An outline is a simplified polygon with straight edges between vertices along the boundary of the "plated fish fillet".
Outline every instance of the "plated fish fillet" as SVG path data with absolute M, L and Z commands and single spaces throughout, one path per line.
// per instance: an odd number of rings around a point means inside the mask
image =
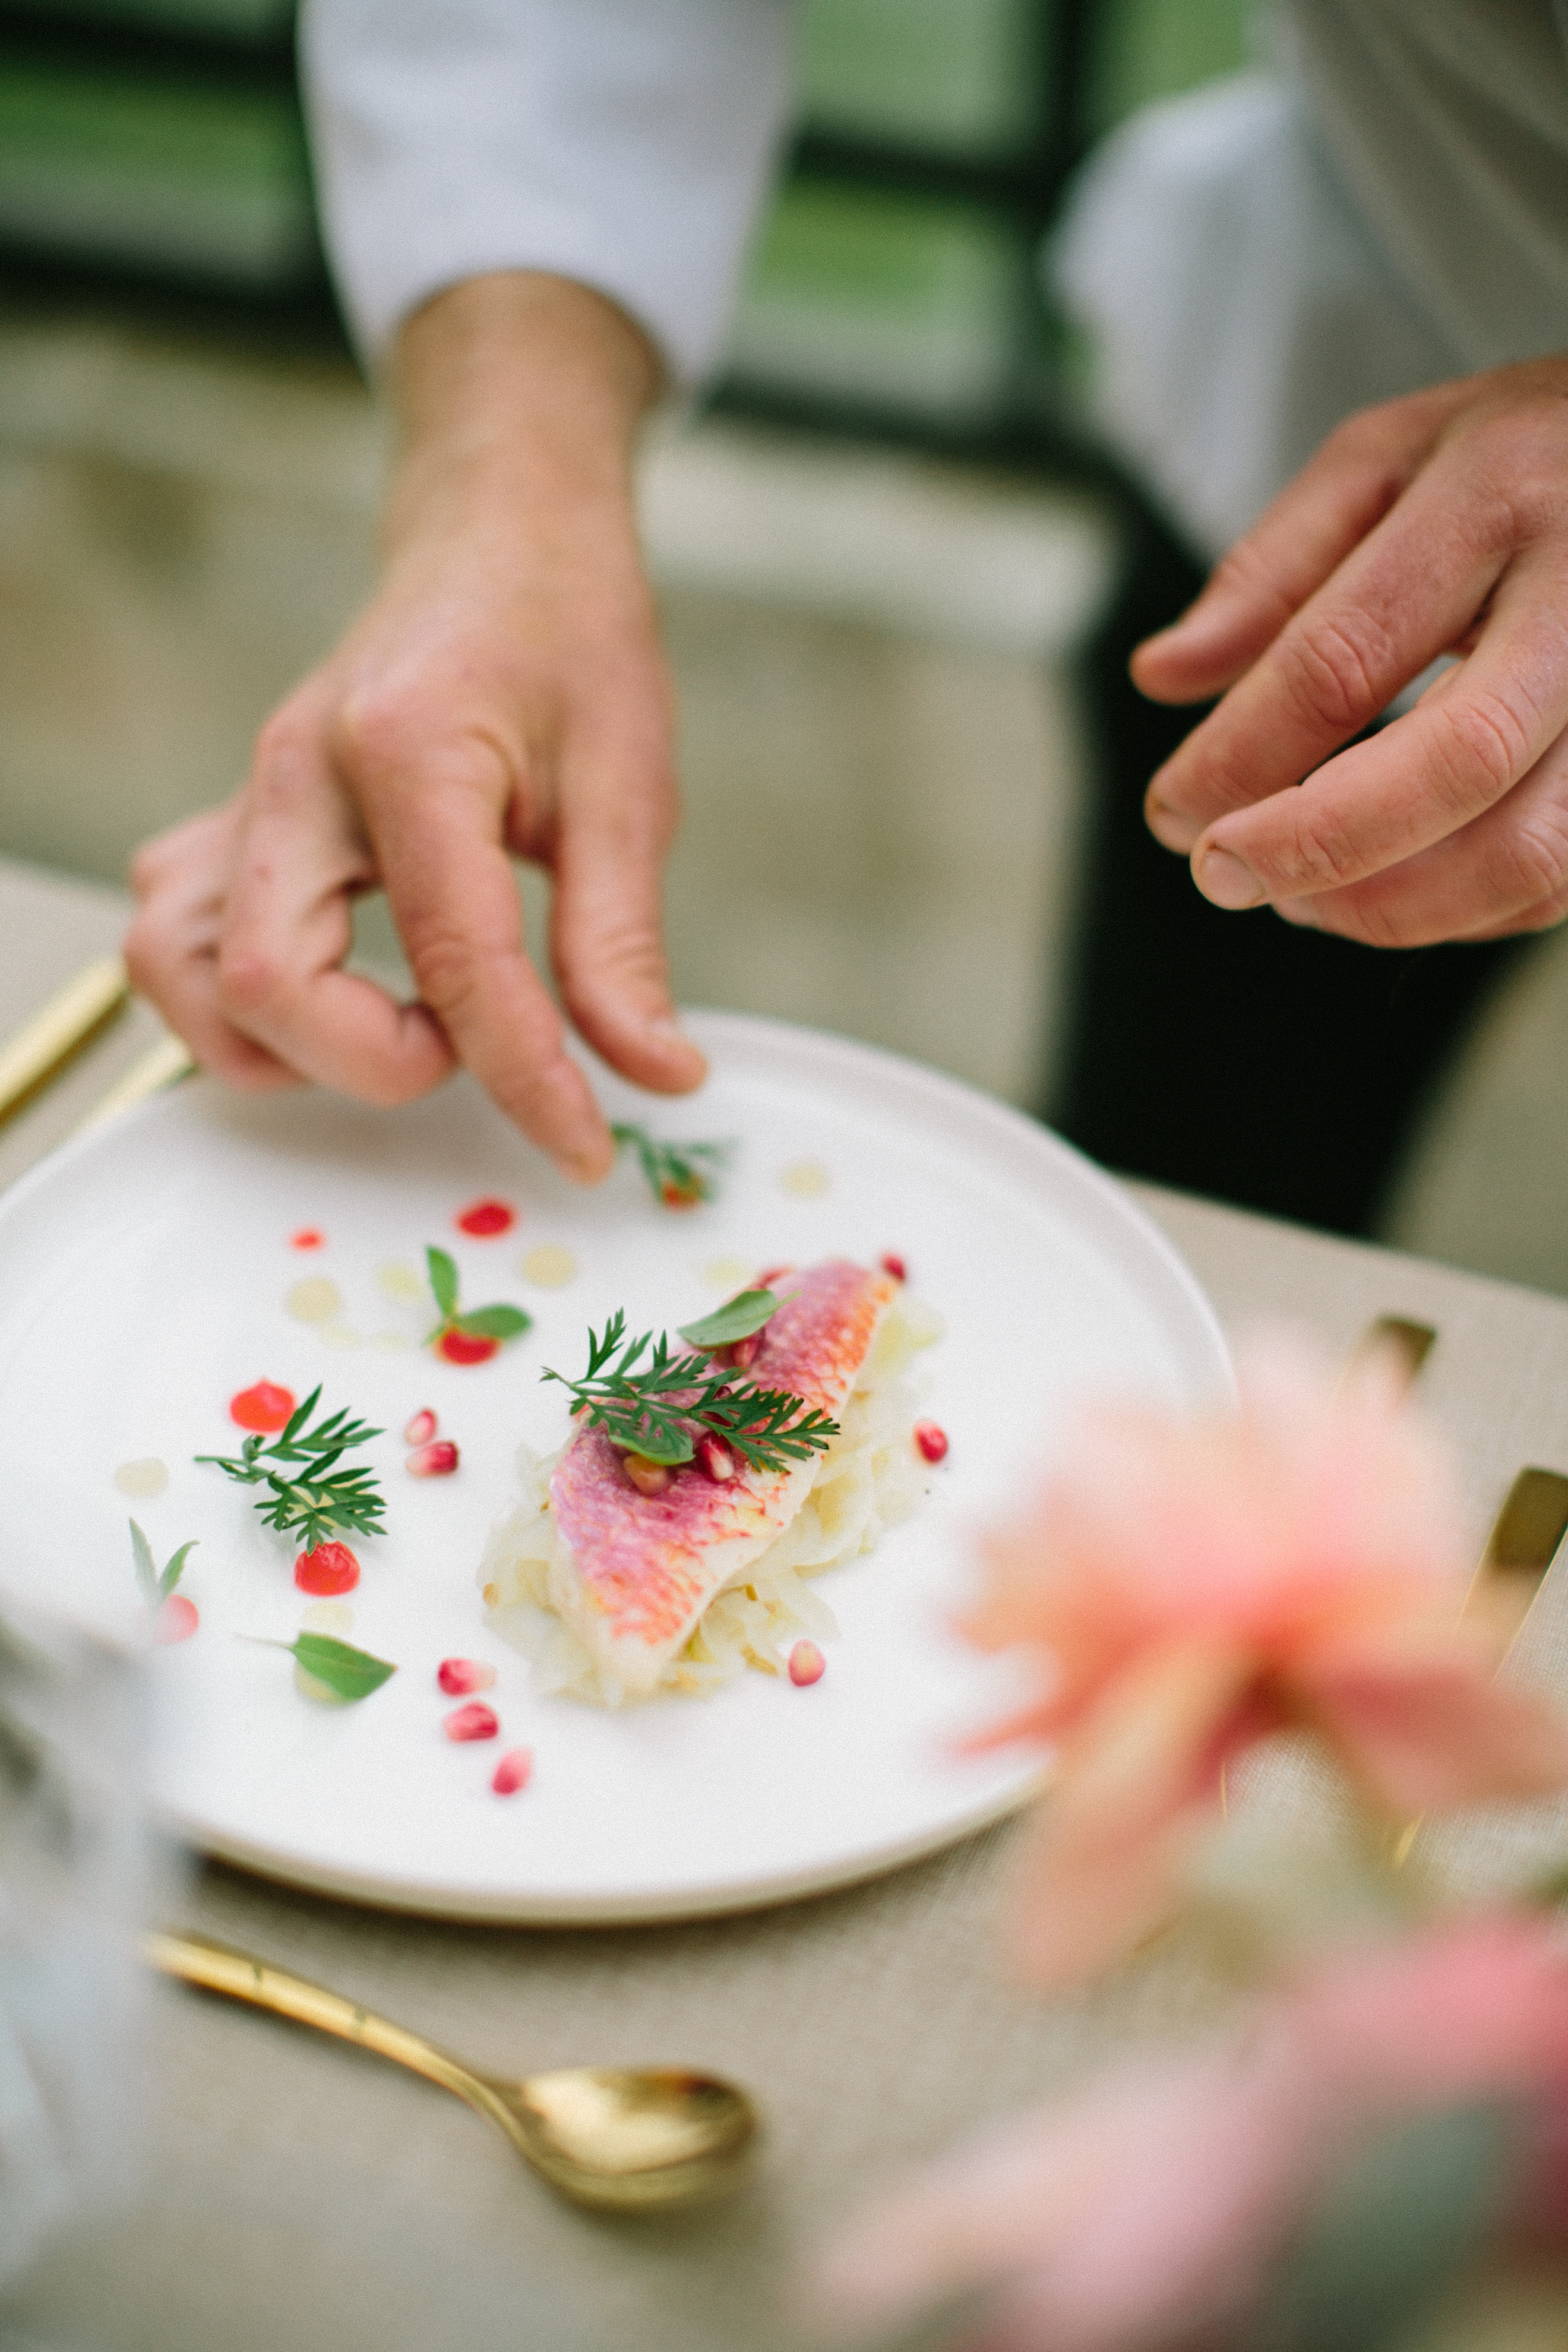
M 678 1473 L 663 1494 L 643 1495 L 626 1478 L 619 1449 L 598 1429 L 575 1434 L 550 1478 L 559 1550 L 550 1598 L 600 1670 L 630 1695 L 653 1688 L 712 1600 L 776 1541 L 806 1501 L 821 1465 L 814 1458 L 774 1472 L 746 1471 L 721 1485 L 694 1465 Z M 763 1388 L 789 1391 L 837 1419 L 857 1381 L 899 1286 L 889 1276 L 830 1259 L 788 1279 L 789 1297 L 767 1325 L 748 1376 Z

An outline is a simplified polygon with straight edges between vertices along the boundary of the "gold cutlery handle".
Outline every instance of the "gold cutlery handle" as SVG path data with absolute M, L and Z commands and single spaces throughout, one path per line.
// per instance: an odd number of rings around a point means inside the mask
M 120 1011 L 129 995 L 129 981 L 122 960 L 116 955 L 90 962 L 43 1005 L 0 1050 L 0 1121 L 20 1108 L 63 1064 Z
M 82 1132 L 113 1118 L 153 1095 L 176 1085 L 196 1069 L 195 1060 L 183 1040 L 171 1033 L 142 1055 L 89 1111 L 76 1132 Z
M 344 1997 L 237 1948 L 200 1936 L 154 1930 L 142 1937 L 142 1957 L 158 1971 L 191 1985 L 224 1994 L 366 2048 L 444 2086 L 483 2113 L 493 2114 L 497 2105 L 479 2078 L 424 2037 L 397 2025 Z

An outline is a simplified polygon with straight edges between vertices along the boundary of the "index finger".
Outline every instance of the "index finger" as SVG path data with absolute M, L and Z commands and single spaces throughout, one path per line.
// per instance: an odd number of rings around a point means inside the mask
M 1466 486 L 1439 460 L 1342 564 L 1150 782 L 1146 805 L 1148 824 L 1166 847 L 1188 854 L 1205 826 L 1294 786 L 1374 719 L 1397 694 L 1468 630 L 1511 557 L 1490 509 L 1486 528 L 1478 523 Z
M 1401 497 L 1465 388 L 1449 384 L 1355 415 L 1336 430 L 1252 527 L 1222 558 L 1197 599 L 1176 622 L 1137 647 L 1131 665 L 1134 683 L 1151 699 L 1177 703 L 1213 699 L 1239 677 Z
M 423 1000 L 437 1018 L 458 1055 L 501 1109 L 574 1181 L 594 1183 L 608 1172 L 615 1157 L 610 1133 L 584 1072 L 565 1051 L 563 1022 L 524 951 L 521 903 L 511 863 L 496 833 L 489 797 L 459 786 L 383 796 L 368 814 L 386 895 Z
M 1568 725 L 1568 628 L 1562 618 L 1564 585 L 1557 562 L 1517 565 L 1504 584 L 1475 652 L 1444 677 L 1405 716 L 1320 769 L 1302 784 L 1226 817 L 1200 837 L 1193 855 L 1194 878 L 1205 894 L 1225 907 L 1309 897 L 1358 884 L 1432 849 L 1510 795 Z

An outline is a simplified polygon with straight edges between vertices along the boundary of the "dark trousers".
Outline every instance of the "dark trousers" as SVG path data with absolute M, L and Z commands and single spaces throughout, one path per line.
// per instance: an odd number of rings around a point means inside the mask
M 1084 674 L 1091 753 L 1098 764 L 1080 922 L 1070 973 L 1067 1064 L 1046 1117 L 1071 1142 L 1116 1170 L 1351 1235 L 1370 1231 L 1415 1122 L 1500 974 L 1529 946 L 1524 940 L 1385 951 L 1289 927 L 1267 909 L 1231 915 L 1212 908 L 1193 887 L 1186 861 L 1160 848 L 1143 824 L 1141 803 L 1150 776 L 1203 714 L 1149 704 L 1131 687 L 1126 665 L 1136 644 L 1179 614 L 1203 584 L 1201 568 L 1151 513 L 1132 509 L 1132 555 L 1120 600 L 1089 650 Z

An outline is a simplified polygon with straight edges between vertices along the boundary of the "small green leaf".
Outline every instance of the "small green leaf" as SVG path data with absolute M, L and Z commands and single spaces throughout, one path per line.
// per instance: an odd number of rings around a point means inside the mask
M 157 1594 L 164 1599 L 174 1591 L 179 1580 L 189 1552 L 196 1547 L 198 1539 L 192 1539 L 184 1544 L 171 1557 L 157 1582 Z
M 679 1466 L 694 1460 L 694 1445 L 689 1435 L 678 1429 L 668 1431 L 647 1431 L 631 1439 L 618 1432 L 610 1432 L 613 1444 L 662 1466 Z
M 744 1290 L 705 1318 L 679 1328 L 679 1337 L 694 1348 L 707 1353 L 752 1335 L 764 1326 L 782 1303 L 771 1288 Z
M 371 1695 L 397 1672 L 396 1665 L 328 1636 L 302 1632 L 289 1647 L 301 1668 L 346 1701 L 358 1701 Z
M 446 1250 L 431 1245 L 426 1252 L 430 1286 L 440 1311 L 448 1320 L 456 1315 L 458 1295 L 458 1275 L 455 1261 Z
M 136 1577 L 144 1597 L 150 1605 L 159 1598 L 159 1579 L 150 1547 L 144 1532 L 132 1517 L 129 1521 Z
M 508 1340 L 520 1336 L 531 1328 L 531 1318 L 525 1311 L 510 1305 L 495 1305 L 457 1316 L 449 1326 L 467 1335 Z

